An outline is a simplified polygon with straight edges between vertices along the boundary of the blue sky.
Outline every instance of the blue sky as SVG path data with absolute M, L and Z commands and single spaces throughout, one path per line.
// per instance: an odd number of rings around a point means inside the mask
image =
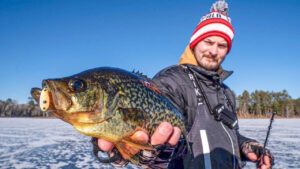
M 68 76 L 92 68 L 106 66 L 118 67 L 128 70 L 138 70 L 152 78 L 159 70 L 177 63 L 201 17 L 209 11 L 211 4 L 216 1 L 208 0 L 178 0 L 174 1 L 168 0 L 92 0 L 86 1 L 68 0 L 0 0 L 0 100 L 11 98 L 21 103 L 27 103 L 31 87 L 40 87 L 42 79 Z M 255 90 L 274 91 L 281 91 L 285 88 L 294 99 L 300 97 L 300 12 L 300 0 L 279 1 L 273 0 L 251 0 L 247 1 L 233 0 L 227 0 L 229 7 L 229 12 L 235 32 L 235 36 L 231 51 L 223 63 L 224 70 L 233 70 L 234 74 L 225 81 L 237 94 L 241 94 L 245 89 L 251 92 Z

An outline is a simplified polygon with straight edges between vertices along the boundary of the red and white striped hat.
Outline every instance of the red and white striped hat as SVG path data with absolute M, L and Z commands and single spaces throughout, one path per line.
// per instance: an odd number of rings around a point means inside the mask
M 223 38 L 227 41 L 228 45 L 228 49 L 227 53 L 229 53 L 234 35 L 234 31 L 232 26 L 231 23 L 231 19 L 227 16 L 228 12 L 228 4 L 224 1 L 220 0 L 220 1 L 214 3 L 211 8 L 211 12 L 202 17 L 193 34 L 190 40 L 190 48 L 193 50 L 197 43 L 206 38 L 210 36 L 219 36 Z

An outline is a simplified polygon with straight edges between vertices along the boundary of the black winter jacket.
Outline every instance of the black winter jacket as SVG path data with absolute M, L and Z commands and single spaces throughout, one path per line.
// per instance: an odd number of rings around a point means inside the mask
M 182 113 L 185 118 L 185 125 L 188 131 L 187 139 L 192 147 L 193 155 L 188 155 L 183 158 L 173 160 L 169 166 L 169 168 L 186 168 L 190 169 L 195 168 L 199 169 L 202 168 L 224 169 L 235 168 L 241 168 L 241 161 L 240 148 L 243 142 L 251 140 L 240 135 L 238 131 L 238 128 L 232 129 L 220 122 L 215 120 L 213 114 L 212 116 L 202 96 L 197 98 L 193 83 L 188 74 L 182 66 L 176 65 L 167 68 L 161 71 L 153 78 L 153 82 L 158 85 L 158 86 L 165 95 L 178 109 Z M 220 104 L 224 104 L 227 109 L 234 112 L 235 116 L 236 116 L 235 110 L 233 109 L 228 100 L 228 98 L 235 108 L 235 97 L 229 88 L 223 84 L 223 80 L 227 78 L 232 72 L 224 71 L 220 74 L 213 71 L 208 71 L 199 66 L 189 65 L 185 65 L 191 70 L 195 72 L 196 77 L 201 83 L 205 93 L 211 106 L 214 107 Z

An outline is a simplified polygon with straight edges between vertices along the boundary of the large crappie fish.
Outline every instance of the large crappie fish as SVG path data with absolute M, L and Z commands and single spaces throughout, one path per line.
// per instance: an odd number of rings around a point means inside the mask
M 185 131 L 183 118 L 180 112 L 162 95 L 160 91 L 151 80 L 143 76 L 120 69 L 103 67 L 89 70 L 68 77 L 56 79 L 47 79 L 42 82 L 42 89 L 34 88 L 31 91 L 32 96 L 39 104 L 43 111 L 50 111 L 63 120 L 71 124 L 80 132 L 86 135 L 104 139 L 114 143 L 114 144 L 124 159 L 127 159 L 134 163 L 137 163 L 135 156 L 136 152 L 131 150 L 142 149 L 151 150 L 155 149 L 149 144 L 142 144 L 130 137 L 136 132 L 140 130 L 152 135 L 155 130 L 161 122 L 165 121 L 169 122 L 174 126 L 178 126 L 185 136 Z

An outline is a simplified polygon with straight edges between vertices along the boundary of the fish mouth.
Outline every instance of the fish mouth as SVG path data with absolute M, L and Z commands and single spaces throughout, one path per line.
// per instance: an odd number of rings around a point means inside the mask
M 33 99 L 38 103 L 39 103 L 39 101 L 42 89 L 38 88 L 32 88 L 30 92 Z
M 73 103 L 72 104 L 71 94 L 68 93 L 68 90 L 66 86 L 63 82 L 51 80 L 43 80 L 42 84 L 43 88 L 47 93 L 48 90 L 49 94 L 48 95 L 50 104 L 52 104 L 54 108 L 54 110 L 61 111 L 68 111 L 72 105 Z M 42 90 L 41 96 L 42 97 L 43 92 Z M 43 98 L 39 98 L 41 99 Z M 51 110 L 50 108 L 49 110 Z
M 32 88 L 31 93 L 32 97 L 39 103 L 41 110 L 45 112 L 49 112 L 55 116 L 70 124 L 74 126 L 94 125 L 97 124 L 102 123 L 108 120 L 113 117 L 101 117 L 102 112 L 97 112 L 100 110 L 82 111 L 71 111 L 70 107 L 71 108 L 73 104 L 72 99 L 72 95 L 69 91 L 68 87 L 63 81 L 49 79 L 43 80 L 42 85 L 42 89 L 38 88 Z
M 70 119 L 68 116 L 71 116 L 65 112 L 69 110 L 72 105 L 71 95 L 64 91 L 67 91 L 62 82 L 58 82 L 53 80 L 47 79 L 49 80 L 43 80 L 42 85 L 42 89 L 38 88 L 32 88 L 31 90 L 31 94 L 34 99 L 39 103 L 40 108 L 43 112 L 47 112 L 46 111 L 51 113 L 57 117 L 69 123 L 71 123 L 73 118 Z M 64 87 L 61 90 L 60 87 Z

